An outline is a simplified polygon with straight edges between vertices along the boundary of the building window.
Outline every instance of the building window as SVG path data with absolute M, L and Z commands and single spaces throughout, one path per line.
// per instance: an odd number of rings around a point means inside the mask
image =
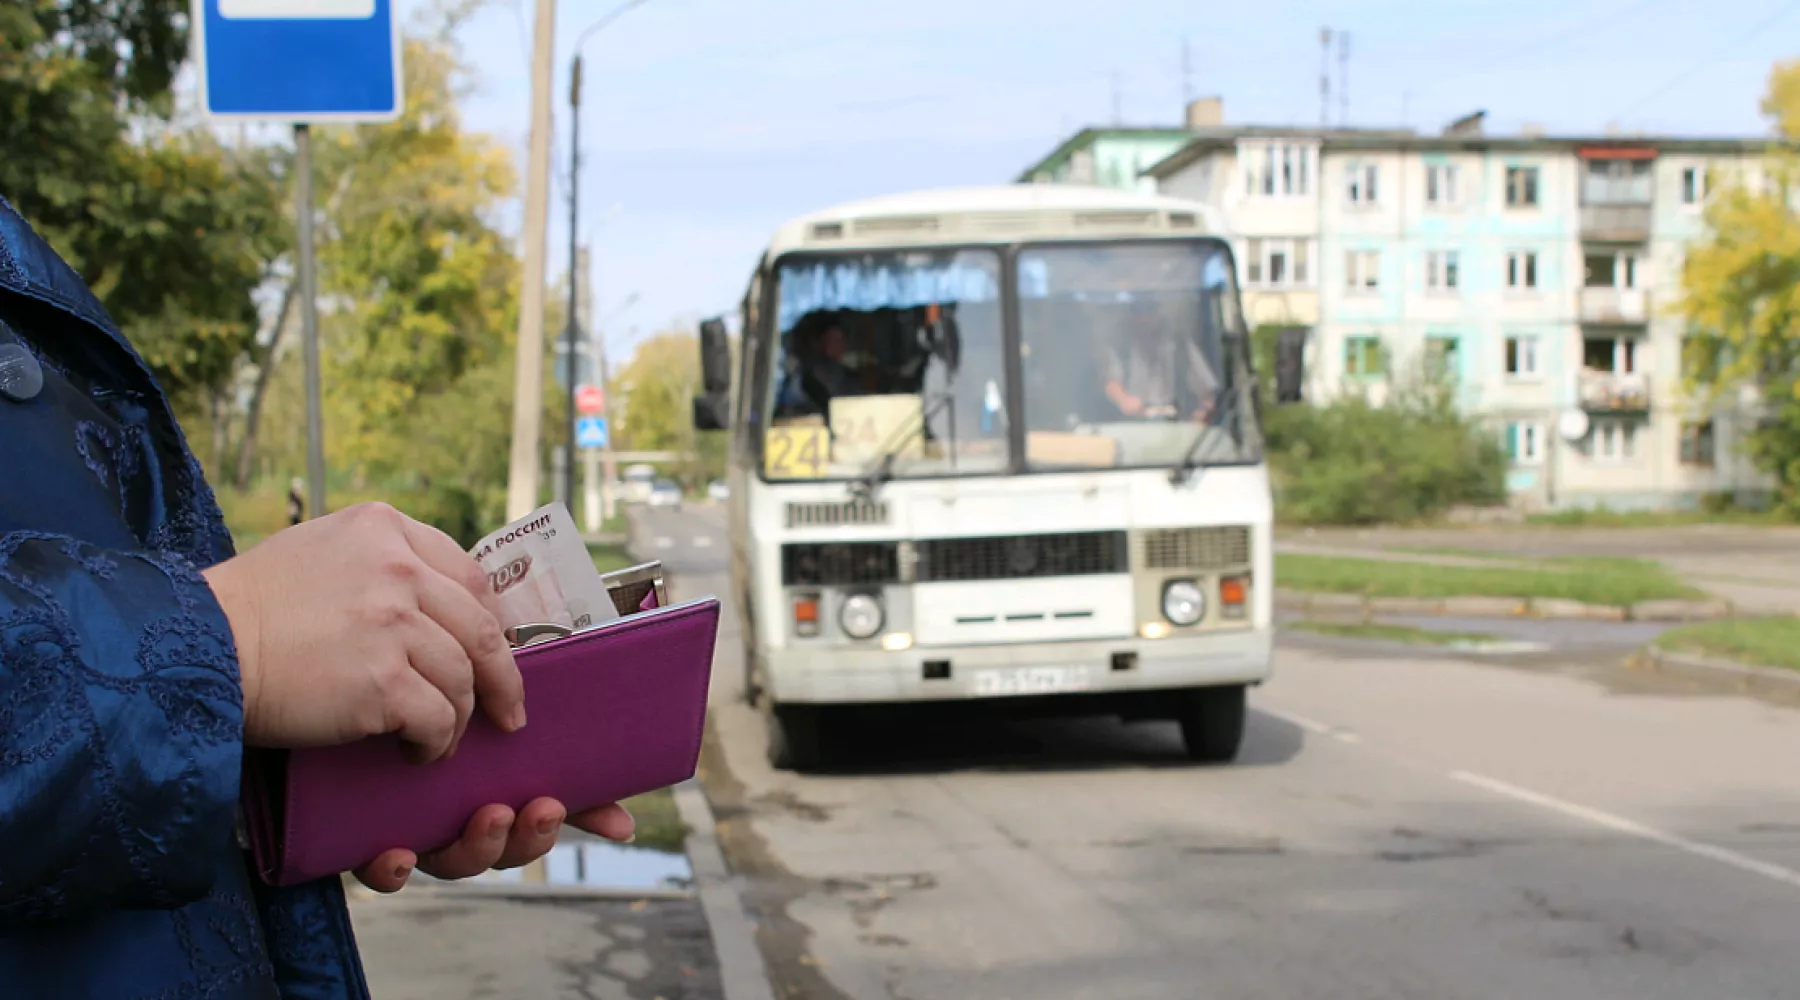
M 1514 166 L 1506 168 L 1506 203 L 1508 207 L 1520 208 L 1525 207 L 1536 207 L 1539 203 L 1539 168 L 1535 167 Z
M 1698 206 L 1703 202 L 1706 194 L 1706 178 L 1704 170 L 1698 167 L 1687 167 L 1682 170 L 1681 193 L 1682 204 L 1688 206 Z
M 1533 422 L 1512 422 L 1506 426 L 1506 443 L 1507 451 L 1513 463 L 1521 465 L 1534 465 L 1542 462 L 1543 450 L 1543 429 L 1540 424 Z
M 1241 159 L 1244 165 L 1246 195 L 1266 197 L 1305 197 L 1311 194 L 1313 147 L 1294 143 L 1268 143 L 1264 144 L 1248 144 L 1242 147 Z
M 1345 340 L 1345 373 L 1349 378 L 1368 379 L 1381 377 L 1385 370 L 1385 361 L 1379 338 L 1371 336 L 1350 336 Z
M 1438 382 L 1451 382 L 1457 380 L 1460 370 L 1459 358 L 1460 354 L 1459 341 L 1456 336 L 1447 334 L 1430 334 L 1425 341 L 1424 362 L 1425 375 L 1428 379 Z
M 1345 261 L 1347 290 L 1352 293 L 1376 291 L 1379 284 L 1379 270 L 1380 256 L 1378 251 L 1353 251 L 1346 251 Z
M 1446 164 L 1431 164 L 1426 167 L 1426 204 L 1436 207 L 1455 207 L 1459 202 L 1458 168 L 1454 165 Z
M 1594 422 L 1592 434 L 1591 453 L 1596 461 L 1611 463 L 1619 463 L 1628 461 L 1636 457 L 1635 443 L 1636 425 L 1632 422 L 1614 419 L 1602 419 Z
M 1427 266 L 1426 283 L 1428 290 L 1439 292 L 1450 292 L 1459 288 L 1459 252 L 1455 250 L 1428 251 L 1426 262 Z
M 1377 203 L 1378 195 L 1378 165 L 1354 163 L 1347 166 L 1346 187 L 1346 200 L 1352 206 L 1368 207 Z
M 1681 429 L 1679 459 L 1682 464 L 1711 468 L 1715 465 L 1715 429 L 1711 419 L 1701 422 L 1684 422 Z
M 1635 253 L 1588 253 L 1585 257 L 1585 286 L 1591 288 L 1609 288 L 1632 289 L 1638 287 L 1639 258 Z
M 1269 238 L 1250 238 L 1245 241 L 1245 286 L 1268 288 L 1306 287 L 1310 285 L 1310 241 L 1303 239 Z
M 1647 159 L 1590 159 L 1586 163 L 1582 189 L 1582 204 L 1646 204 L 1651 200 L 1652 182 L 1651 161 Z
M 1539 340 L 1538 336 L 1509 336 L 1505 343 L 1505 372 L 1510 377 L 1524 379 L 1537 377 L 1540 373 Z
M 1617 374 L 1635 374 L 1637 370 L 1638 342 L 1636 338 L 1626 337 L 1586 337 L 1583 343 L 1583 366 L 1587 371 Z
M 1529 290 L 1537 288 L 1537 253 L 1530 251 L 1510 251 L 1507 256 L 1507 272 L 1506 279 L 1507 287 L 1516 290 Z

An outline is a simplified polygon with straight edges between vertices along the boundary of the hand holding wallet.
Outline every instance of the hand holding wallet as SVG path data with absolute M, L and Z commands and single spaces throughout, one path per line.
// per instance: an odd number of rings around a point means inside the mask
M 246 838 L 260 878 L 272 885 L 290 885 L 348 871 L 395 847 L 426 853 L 455 841 L 472 814 L 492 802 L 518 809 L 538 797 L 558 798 L 572 813 L 678 783 L 692 776 L 697 767 L 720 605 L 713 597 L 666 608 L 657 567 L 645 566 L 610 578 L 610 593 L 621 610 L 645 608 L 591 628 L 534 642 L 516 650 L 530 721 L 525 729 L 507 735 L 477 712 L 455 756 L 420 766 L 408 762 L 397 736 L 376 737 L 338 746 L 292 751 L 246 750 L 243 800 Z M 533 636 L 515 629 L 522 642 Z

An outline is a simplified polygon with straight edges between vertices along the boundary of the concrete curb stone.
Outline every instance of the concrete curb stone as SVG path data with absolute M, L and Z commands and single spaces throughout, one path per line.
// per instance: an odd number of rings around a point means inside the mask
M 1708 683 L 1726 682 L 1745 692 L 1771 692 L 1800 696 L 1800 671 L 1754 665 L 1691 653 L 1647 647 L 1631 660 L 1633 665 L 1660 673 Z
M 1357 594 L 1306 592 L 1277 588 L 1274 605 L 1281 610 L 1346 614 L 1437 615 L 1456 617 L 1495 618 L 1536 617 L 1550 619 L 1616 622 L 1633 621 L 1694 622 L 1733 618 L 1736 610 L 1726 601 L 1653 600 L 1625 606 L 1595 604 L 1559 598 L 1523 598 L 1476 596 L 1451 596 L 1442 598 L 1368 597 Z
M 717 840 L 716 819 L 697 781 L 690 778 L 672 790 L 682 822 L 689 828 L 686 844 L 695 884 L 711 933 L 725 1000 L 775 1000 L 763 957 L 755 938 L 755 924 L 746 912 Z

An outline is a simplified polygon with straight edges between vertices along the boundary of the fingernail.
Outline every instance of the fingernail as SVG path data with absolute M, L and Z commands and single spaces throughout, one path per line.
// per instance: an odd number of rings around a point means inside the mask
M 540 835 L 550 835 L 555 833 L 563 821 L 564 817 L 561 814 L 541 820 L 538 825 L 537 829 Z
M 409 865 L 398 865 L 394 870 L 394 874 L 395 878 L 401 881 L 405 881 L 410 875 L 413 868 Z
M 625 839 L 624 843 L 628 844 L 635 843 L 637 836 L 635 831 Z
M 511 716 L 511 722 L 513 731 L 519 730 L 525 727 L 527 719 L 525 706 L 522 703 L 516 707 Z
M 504 822 L 496 822 L 490 825 L 487 835 L 489 840 L 498 840 L 505 837 L 509 824 Z

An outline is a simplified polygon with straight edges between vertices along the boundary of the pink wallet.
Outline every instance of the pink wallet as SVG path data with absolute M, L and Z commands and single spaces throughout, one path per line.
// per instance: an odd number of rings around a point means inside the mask
M 698 762 L 720 606 L 715 598 L 658 608 L 661 582 L 612 588 L 620 610 L 647 608 L 589 629 L 523 646 L 514 652 L 525 686 L 528 726 L 506 735 L 477 711 L 454 757 L 421 766 L 408 762 L 396 737 L 378 737 L 340 746 L 293 751 L 246 751 L 242 832 L 261 880 L 273 885 L 290 885 L 347 872 L 396 847 L 424 853 L 455 842 L 479 807 L 496 802 L 518 809 L 538 797 L 555 797 L 573 812 L 676 784 L 694 775 Z

